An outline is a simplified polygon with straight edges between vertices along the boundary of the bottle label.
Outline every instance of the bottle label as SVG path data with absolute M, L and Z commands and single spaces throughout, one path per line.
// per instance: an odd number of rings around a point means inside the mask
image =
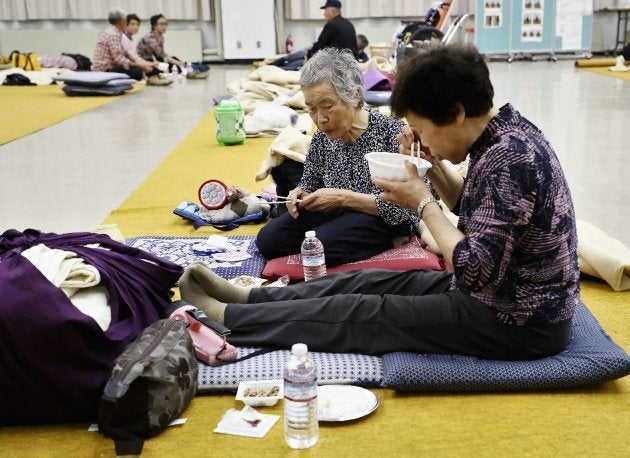
M 314 267 L 315 266 L 319 266 L 325 264 L 325 258 L 323 254 L 318 254 L 320 255 L 303 255 L 302 258 L 302 262 L 304 266 Z
M 284 398 L 291 401 L 298 402 L 306 402 L 311 401 L 317 398 L 317 385 L 316 380 L 311 379 L 302 381 L 292 380 L 285 378 L 284 381 Z

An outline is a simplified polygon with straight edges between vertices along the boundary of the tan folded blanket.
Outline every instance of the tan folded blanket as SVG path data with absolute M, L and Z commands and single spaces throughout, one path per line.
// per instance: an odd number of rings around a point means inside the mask
M 299 162 L 304 163 L 311 141 L 311 136 L 302 133 L 299 129 L 292 127 L 285 127 L 280 133 L 270 146 L 266 156 L 263 161 L 255 178 L 257 182 L 265 179 L 269 174 L 272 168 L 282 163 L 285 157 Z
M 285 127 L 271 127 L 264 122 L 250 114 L 245 117 L 245 126 L 246 136 L 251 138 L 258 137 L 277 137 Z M 312 127 L 312 121 L 309 115 L 303 113 L 298 116 L 298 119 L 294 127 L 302 133 L 306 134 L 310 134 Z
M 576 220 L 578 240 L 578 264 L 581 272 L 603 280 L 611 286 L 614 291 L 623 291 L 630 290 L 630 250 L 618 240 L 610 237 L 601 230 L 589 223 L 578 219 Z M 438 254 L 442 254 L 430 231 L 422 220 L 419 225 L 422 240 L 426 242 L 429 249 Z M 458 217 L 445 208 L 445 214 L 453 224 L 457 225 Z
M 264 65 L 255 70 L 248 75 L 248 78 L 252 80 L 259 80 L 267 83 L 271 83 L 284 86 L 289 85 L 298 85 L 299 83 L 300 71 L 289 71 L 273 65 Z
M 604 280 L 616 291 L 630 290 L 630 249 L 619 241 L 607 235 L 601 230 L 591 224 L 577 219 L 578 245 L 578 258 L 581 272 Z

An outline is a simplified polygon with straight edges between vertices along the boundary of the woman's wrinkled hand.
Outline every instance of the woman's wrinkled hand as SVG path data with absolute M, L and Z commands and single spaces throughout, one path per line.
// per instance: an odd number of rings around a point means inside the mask
M 395 181 L 385 180 L 380 178 L 372 177 L 372 182 L 379 188 L 383 190 L 381 194 L 381 200 L 389 202 L 400 206 L 406 208 L 415 210 L 422 199 L 431 195 L 430 191 L 423 180 L 418 174 L 416 165 L 407 161 L 406 166 L 409 173 L 409 178 L 404 181 Z
M 288 212 L 292 218 L 297 219 L 299 215 L 300 204 L 301 203 L 297 201 L 304 198 L 310 194 L 298 187 L 289 192 L 287 202 L 287 208 Z
M 313 212 L 324 212 L 332 210 L 340 206 L 341 199 L 340 190 L 333 188 L 322 188 L 313 192 L 302 198 L 302 202 L 300 204 L 300 208 Z

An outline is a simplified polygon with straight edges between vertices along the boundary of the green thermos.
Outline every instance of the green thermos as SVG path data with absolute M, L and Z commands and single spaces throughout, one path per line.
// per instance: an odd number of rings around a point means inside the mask
M 244 112 L 237 98 L 222 98 L 218 104 L 215 113 L 216 129 L 217 141 L 223 145 L 229 145 L 240 144 L 244 142 L 246 135 L 244 121 Z

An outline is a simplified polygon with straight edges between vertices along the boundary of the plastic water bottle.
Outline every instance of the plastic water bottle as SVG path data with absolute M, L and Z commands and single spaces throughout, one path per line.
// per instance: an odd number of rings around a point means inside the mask
M 284 417 L 285 441 L 291 448 L 298 449 L 310 448 L 317 443 L 319 435 L 317 401 L 317 368 L 308 353 L 307 345 L 302 343 L 292 345 L 292 352 L 284 367 Z
M 324 249 L 323 245 L 319 239 L 317 239 L 315 231 L 307 231 L 305 234 L 305 238 L 301 246 L 301 255 L 305 281 L 307 281 L 321 277 L 326 275 L 326 269 Z

